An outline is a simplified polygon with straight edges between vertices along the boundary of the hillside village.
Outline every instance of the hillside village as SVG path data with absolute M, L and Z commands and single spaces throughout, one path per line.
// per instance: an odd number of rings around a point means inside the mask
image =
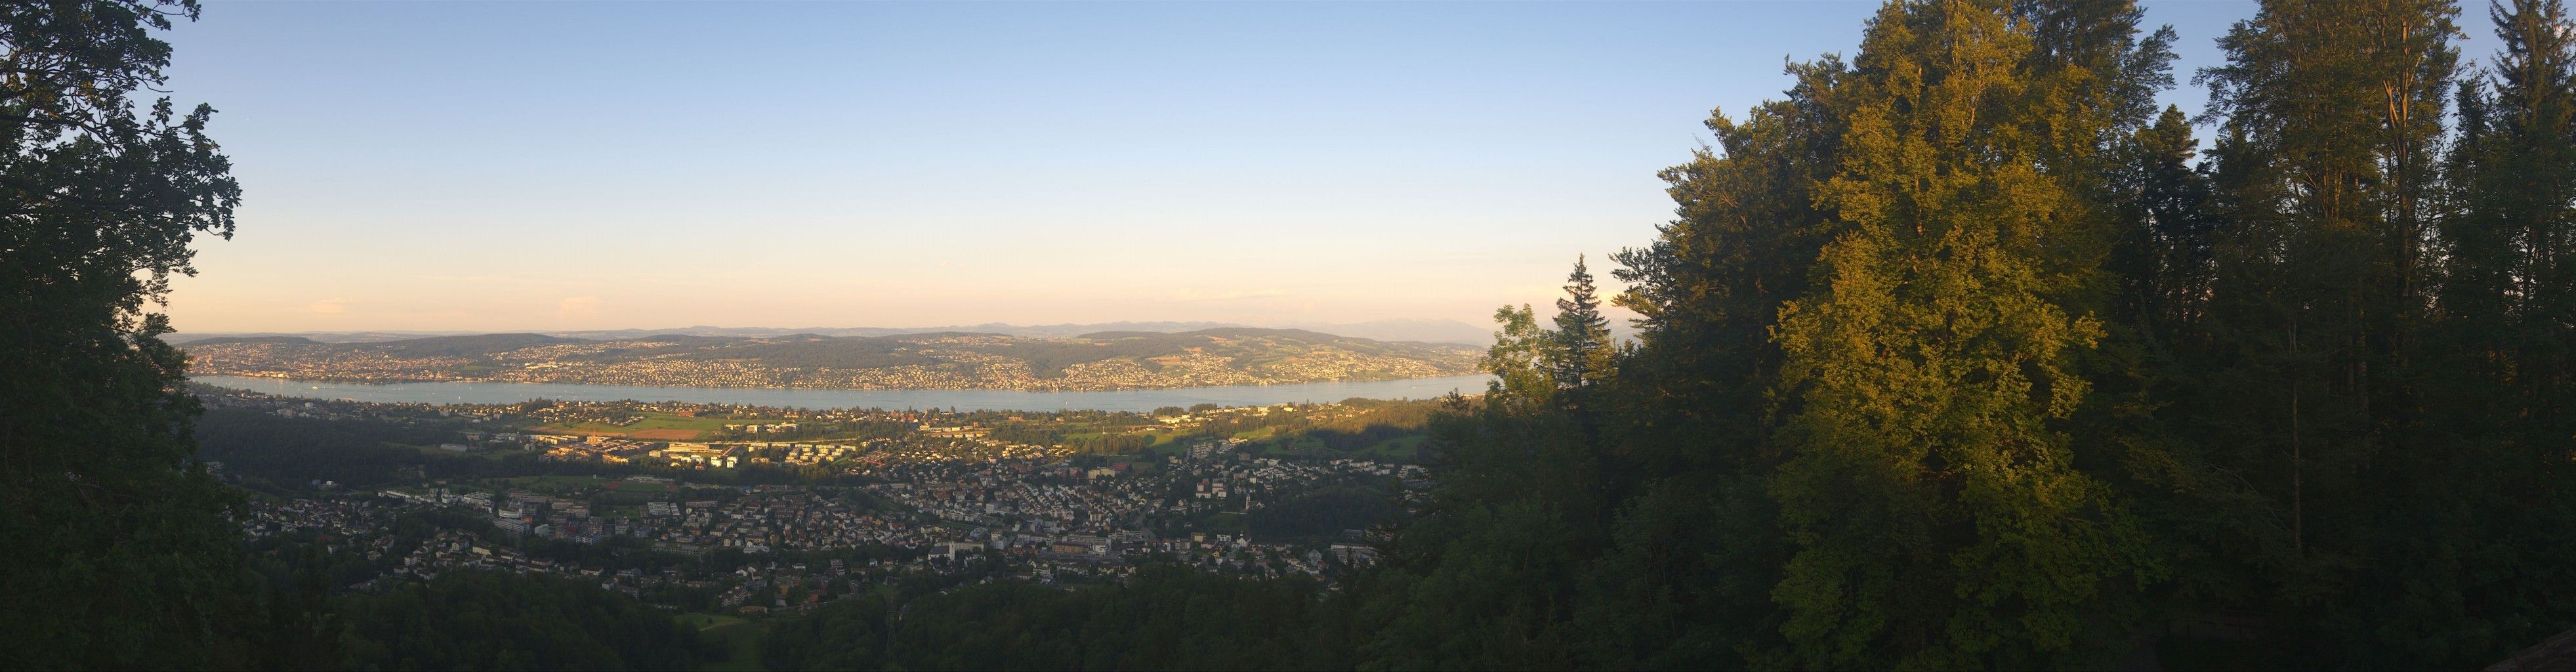
M 288 421 L 402 426 L 443 440 L 411 448 L 422 460 L 492 469 L 491 475 L 444 478 L 427 466 L 387 483 L 312 480 L 255 503 L 242 525 L 254 537 L 314 538 L 364 555 L 368 568 L 344 578 L 371 582 L 477 568 L 574 576 L 680 609 L 750 613 L 810 607 L 862 585 L 919 577 L 1023 578 L 1042 582 L 1114 580 L 1145 563 L 1180 564 L 1250 578 L 1299 574 L 1330 582 L 1377 557 L 1367 530 L 1424 486 L 1423 469 L 1386 446 L 1418 443 L 1418 434 L 1374 443 L 1375 455 L 1337 454 L 1298 433 L 1414 417 L 1428 402 L 1365 402 L 1164 409 L 1156 413 L 1032 413 L 779 409 L 679 403 L 383 404 L 311 400 L 200 388 L 210 408 Z M 403 520 L 442 520 L 428 536 L 392 533 Z M 548 474 L 507 477 L 512 464 Z M 1293 522 L 1270 513 L 1283 505 L 1298 512 Z

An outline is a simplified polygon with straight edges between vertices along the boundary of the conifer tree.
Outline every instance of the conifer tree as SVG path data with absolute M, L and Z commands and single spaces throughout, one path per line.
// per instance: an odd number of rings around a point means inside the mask
M 2431 664 L 2478 664 L 2576 623 L 2576 585 L 2547 577 L 2576 576 L 2576 471 L 2566 460 L 2572 434 L 2551 422 L 2564 381 L 2552 382 L 2547 362 L 2559 347 L 2548 337 L 2548 302 L 2566 294 L 2538 281 L 2550 232 L 2566 230 L 2576 196 L 2576 151 L 2571 151 L 2569 21 L 2558 1 L 2528 0 L 2489 6 L 2502 47 L 2486 77 L 2469 78 L 2458 85 L 2459 129 L 2446 164 L 2450 201 L 2435 228 L 2434 307 L 2421 336 L 2404 355 L 2414 374 L 2414 422 L 2398 437 L 2409 456 L 2402 477 L 2381 480 L 2377 486 L 2399 485 L 2405 495 L 2377 497 L 2389 511 L 2369 523 L 2388 540 L 2356 582 L 2389 597 L 2372 603 L 2333 606 L 2372 621 L 2411 623 L 2388 653 Z M 2458 577 L 2427 586 L 2426 576 Z
M 2286 198 L 2238 197 L 2237 202 L 2272 210 L 2246 219 L 2223 254 L 2213 309 L 2223 310 L 2253 369 L 2277 365 L 2303 384 L 2255 383 L 2300 396 L 2302 422 L 2339 461 L 2359 458 L 2371 428 L 2402 413 L 2400 382 L 2390 379 L 2399 346 L 2420 321 L 2426 255 L 2422 248 L 2435 181 L 2434 162 L 2457 53 L 2449 46 L 2456 9 L 2439 0 L 2381 0 L 2373 2 L 2266 2 L 2257 17 L 2239 24 L 2220 42 L 2230 61 L 2200 75 L 2213 91 L 2209 115 L 2242 140 L 2224 159 L 2249 164 L 2235 168 L 2260 184 L 2241 184 Z
M 1764 481 L 1781 458 L 1771 444 L 1766 400 L 1782 357 L 1769 336 L 1782 301 L 1803 294 L 1814 258 L 1836 224 L 1813 204 L 1813 188 L 1832 173 L 1844 123 L 1838 91 L 1849 67 L 1835 56 L 1785 67 L 1796 82 L 1783 98 L 1754 107 L 1741 121 L 1714 112 L 1706 124 L 1717 144 L 1664 173 L 1677 214 L 1650 245 L 1615 254 L 1627 289 L 1614 302 L 1640 314 L 1637 351 L 1619 359 L 1617 383 L 1602 402 L 1613 414 L 1602 430 L 1602 479 L 1623 498 L 1612 545 L 1584 571 L 1577 643 L 1592 664 L 1613 667 L 1744 667 L 1749 655 L 1780 650 L 1779 618 L 1769 595 L 1788 550 Z
M 1621 368 L 1638 403 L 1654 411 L 1636 416 L 1645 425 L 1626 435 L 1622 448 L 1640 474 L 1670 474 L 1698 469 L 1747 474 L 1765 471 L 1776 460 L 1761 446 L 1769 434 L 1761 411 L 1782 357 L 1770 338 L 1781 302 L 1803 294 L 1817 253 L 1839 224 L 1814 206 L 1814 189 L 1834 172 L 1845 122 L 1839 90 L 1849 67 L 1835 56 L 1785 67 L 1795 82 L 1783 98 L 1755 107 L 1741 122 L 1715 111 L 1705 123 L 1717 145 L 1696 152 L 1691 162 L 1662 171 L 1677 214 L 1647 247 L 1626 249 L 1612 257 L 1623 267 L 1613 273 L 1629 287 L 1612 302 L 1639 314 L 1639 352 Z
M 1613 370 L 1615 353 L 1606 320 L 1599 311 L 1601 304 L 1593 279 L 1580 256 L 1563 288 L 1567 296 L 1556 301 L 1558 312 L 1554 319 L 1555 329 L 1552 335 L 1556 347 L 1551 368 L 1559 389 L 1582 390 L 1593 386 Z
M 2496 645 L 2432 623 L 2459 586 L 2429 586 L 2422 576 L 2459 576 L 2462 541 L 2479 535 L 2453 515 L 2466 509 L 2447 490 L 2476 470 L 2425 431 L 2437 421 L 2427 411 L 2437 371 L 2424 356 L 2442 291 L 2430 243 L 2441 224 L 2444 112 L 2455 87 L 2454 6 L 2437 0 L 2377 0 L 2370 2 L 2269 2 L 2219 42 L 2229 61 L 2200 75 L 2213 91 L 2207 119 L 2222 122 L 2216 183 L 2227 221 L 2214 252 L 2216 272 L 2208 299 L 2209 347 L 2188 349 L 2185 364 L 2202 384 L 2174 399 L 2173 413 L 2191 419 L 2217 473 L 2233 474 L 2252 499 L 2209 498 L 2202 518 L 2231 521 L 2186 538 L 2220 559 L 2204 574 L 2237 576 L 2236 595 L 2267 594 L 2267 638 L 2309 642 L 2336 657 L 2306 664 L 2376 665 L 2392 658 L 2463 665 Z M 2217 608 L 2243 608 L 2243 601 L 2213 593 Z
M 2481 665 L 2576 622 L 2576 487 L 2571 448 L 2569 219 L 2576 206 L 2566 20 L 2553 0 L 2508 0 L 2492 10 L 2507 48 L 2491 81 L 2455 82 L 2453 8 L 2443 0 L 2271 1 L 2219 41 L 2229 61 L 2200 75 L 2213 91 L 2206 151 L 2181 109 L 2155 109 L 2172 40 L 2127 3 L 1947 0 L 1889 3 L 1869 26 L 1859 55 L 1790 65 L 1795 86 L 1739 121 L 1712 115 L 1714 146 L 1666 173 L 1677 214 L 1648 246 L 1616 254 L 1640 341 L 1592 385 L 1560 368 L 1579 330 L 1544 330 L 1526 308 L 1505 311 L 1498 395 L 1437 434 L 1456 460 L 1382 579 L 1422 612 L 1363 622 L 1390 666 L 1467 664 L 1468 637 L 1438 634 L 1489 626 L 1529 660 L 1620 667 L 1982 667 L 2102 664 L 2159 637 L 2172 665 Z M 1567 543 L 1560 555 L 1509 542 L 1500 526 Z M 2461 129 L 2443 128 L 2456 90 Z M 1569 467 L 1544 474 L 1513 455 Z M 2212 628 L 2253 643 L 2204 640 Z
M 1592 465 L 1609 461 L 1601 454 L 1599 409 L 1596 400 L 1615 368 L 1617 351 L 1612 341 L 1607 321 L 1601 314 L 1598 292 L 1582 258 L 1580 256 L 1563 287 L 1566 297 L 1556 300 L 1555 330 L 1551 333 L 1553 360 L 1550 365 L 1564 405 L 1581 434 Z M 1598 484 L 1605 497 L 1616 499 L 1620 485 L 1604 480 Z
M 2462 303 L 2463 333 L 2495 337 L 2475 350 L 2493 353 L 2497 365 L 2509 367 L 2508 384 L 2527 442 L 2543 443 L 2576 435 L 2576 414 L 2567 408 L 2576 401 L 2576 263 L 2569 260 L 2576 251 L 2576 28 L 2560 0 L 2513 0 L 2512 5 L 2491 4 L 2490 15 L 2504 49 L 2497 57 L 2493 102 L 2481 142 L 2460 149 L 2478 155 L 2461 224 L 2444 234 L 2455 243 L 2448 255 L 2452 270 L 2445 286 L 2447 303 Z
M 2177 108 L 2167 108 L 2153 125 L 2139 129 L 2127 143 L 2135 150 L 2136 162 L 2131 178 L 2135 201 L 2128 216 L 2134 220 L 2113 265 L 2127 280 L 2122 312 L 2159 337 L 2178 336 L 2180 327 L 2195 322 L 2207 295 L 2215 219 L 2211 210 L 2208 177 L 2192 165 L 2198 145 L 2186 116 Z

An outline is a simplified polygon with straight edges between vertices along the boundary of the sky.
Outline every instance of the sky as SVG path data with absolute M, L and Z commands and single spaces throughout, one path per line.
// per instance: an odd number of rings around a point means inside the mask
M 549 330 L 715 326 L 832 327 L 1177 320 L 1270 325 L 1435 318 L 1484 325 L 1497 305 L 1550 302 L 1578 254 L 1615 291 L 1605 254 L 1649 243 L 1673 209 L 1656 174 L 1705 144 L 1711 108 L 1737 114 L 1785 89 L 1784 60 L 1852 52 L 1875 2 L 1422 3 L 216 2 L 172 32 L 171 97 L 220 109 L 212 127 L 246 192 L 233 239 L 199 239 L 198 276 L 177 281 L 167 309 L 180 331 Z M 2212 41 L 2253 5 L 2215 2 L 2147 2 L 2148 22 L 2176 27 L 2181 74 L 2220 62 Z M 2482 10 L 2463 13 L 2470 58 L 2493 51 Z M 2165 98 L 2197 113 L 2203 94 L 2186 84 Z

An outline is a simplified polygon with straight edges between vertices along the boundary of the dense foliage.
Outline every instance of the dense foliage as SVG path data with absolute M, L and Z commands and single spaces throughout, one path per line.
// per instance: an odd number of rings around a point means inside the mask
M 433 461 L 447 462 L 461 459 L 425 455 L 419 450 L 386 444 L 434 445 L 453 439 L 453 430 L 405 427 L 388 423 L 289 418 L 235 409 L 214 409 L 199 419 L 195 432 L 200 458 L 220 463 L 240 481 L 262 489 L 298 488 L 313 480 L 333 480 L 355 489 L 413 480 L 408 470 Z
M 2559 0 L 2506 0 L 2489 7 L 2503 50 L 2486 69 L 2462 67 L 2455 7 L 2442 0 L 2271 0 L 2217 41 L 2227 60 L 2196 75 L 2213 97 L 2198 117 L 2152 103 L 2173 81 L 2170 30 L 2148 30 L 2127 1 L 1892 1 L 1869 24 L 1856 54 L 1788 65 L 1793 87 L 1738 119 L 1713 115 L 1714 146 L 1664 173 L 1678 209 L 1653 242 L 1614 256 L 1627 289 L 1606 299 L 1640 315 L 1634 342 L 1613 341 L 1591 271 L 1578 259 L 1551 320 L 1526 305 L 1499 309 L 1488 394 L 1349 425 L 1233 415 L 1206 424 L 1211 437 L 1271 427 L 1312 431 L 1341 451 L 1428 426 L 1437 484 L 1385 527 L 1384 562 L 1333 592 L 1305 580 L 1249 581 L 1152 566 L 1123 584 L 1061 589 L 1014 581 L 857 596 L 770 623 L 762 661 L 778 668 L 1567 668 L 2392 667 L 2478 667 L 2576 623 L 2576 177 L 2576 31 Z M 326 599 L 331 584 L 367 569 L 274 540 L 243 556 L 221 514 L 233 498 L 188 462 L 196 405 L 177 389 L 181 362 L 144 306 L 185 271 L 193 233 L 228 234 L 237 191 L 204 128 L 210 110 L 137 112 L 128 96 L 157 82 L 169 48 L 149 36 L 193 3 L 57 2 L 0 8 L 0 301 L 12 385 L 0 389 L 0 502 L 9 508 L 0 599 L 11 667 L 302 665 L 423 668 L 684 667 L 709 657 L 685 627 L 622 596 L 575 583 L 463 573 Z M 327 446 L 403 443 L 401 432 L 219 415 L 208 451 L 267 473 L 400 457 L 398 447 L 328 456 Z M 1387 519 L 1397 506 L 1373 493 L 1326 490 L 1255 515 L 1256 534 L 1319 535 Z M 1151 346 L 1154 335 L 1094 334 L 1113 349 Z M 1054 368 L 1090 355 L 1048 350 L 1020 354 Z
M 1127 583 L 1065 590 L 1015 582 L 972 585 L 912 600 L 896 610 L 882 598 L 865 596 L 835 602 L 809 615 L 775 624 L 763 643 L 762 663 L 779 670 L 862 669 L 1330 669 L 1350 666 L 1332 624 L 1319 584 L 1305 580 L 1251 581 L 1208 575 L 1188 567 L 1147 567 Z
M 460 670 L 579 669 L 689 669 L 701 660 L 721 658 L 700 640 L 695 630 L 628 596 L 572 581 L 495 572 L 469 572 L 443 576 L 433 582 L 405 584 L 383 593 L 363 593 L 344 598 L 332 606 L 349 669 Z
M 418 426 L 357 419 L 290 418 L 238 409 L 211 409 L 196 420 L 193 437 L 199 448 L 194 457 L 222 465 L 228 480 L 252 489 L 278 494 L 307 492 L 313 481 L 333 481 L 346 490 L 364 490 L 431 479 L 542 475 L 546 474 L 591 475 L 647 471 L 638 467 L 614 467 L 544 460 L 535 454 L 514 452 L 467 455 L 443 452 L 428 448 L 455 438 L 455 427 Z M 746 482 L 792 482 L 800 475 L 785 470 L 764 469 L 702 476 Z
M 172 49 L 152 32 L 197 13 L 195 1 L 13 2 L 0 6 L 0 367 L 10 378 L 0 389 L 0 539 L 0 632 L 9 633 L 0 667 L 204 666 L 240 654 L 228 637 L 244 605 L 225 511 L 236 500 L 187 460 L 196 402 L 179 389 L 184 359 L 156 337 L 169 331 L 166 318 L 149 310 L 165 295 L 171 275 L 191 273 L 189 241 L 198 234 L 230 236 L 239 191 L 216 144 L 204 134 L 213 109 L 180 110 L 165 97 L 138 106 L 137 97 L 159 86 Z
M 1261 539 L 1337 537 L 1350 530 L 1365 530 L 1391 522 L 1399 512 L 1385 492 L 1346 486 L 1321 489 L 1266 505 L 1247 516 L 1250 533 Z
M 2228 61 L 2198 74 L 2214 95 L 2201 120 L 2220 137 L 2204 159 L 2181 110 L 2154 110 L 2152 94 L 2170 85 L 2170 31 L 2146 31 L 2125 2 L 1890 2 L 1871 23 L 1857 55 L 1791 65 L 1798 85 L 1743 119 L 1712 118 L 1718 146 L 1668 173 L 1679 215 L 1650 246 L 1618 255 L 1640 339 L 1606 366 L 1577 318 L 1546 330 L 1528 309 L 1506 309 L 1490 367 L 1504 379 L 1481 404 L 1440 425 L 1440 491 L 1365 585 L 1361 651 L 1392 666 L 2066 667 L 2142 661 L 2226 666 L 2479 666 L 2576 624 L 2576 463 L 2575 397 L 2576 279 L 2564 261 L 2576 239 L 2569 21 L 2555 0 L 2514 0 L 2491 8 L 2506 51 L 2484 73 L 2459 67 L 2453 6 L 2441 1 L 2268 2 L 2219 41 Z M 1580 281 L 1559 315 L 1584 308 Z

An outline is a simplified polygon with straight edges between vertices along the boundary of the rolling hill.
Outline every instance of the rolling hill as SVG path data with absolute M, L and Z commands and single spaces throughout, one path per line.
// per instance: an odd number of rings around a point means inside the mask
M 960 331 L 873 336 L 834 336 L 807 332 L 763 337 L 663 334 L 611 339 L 587 339 L 529 333 L 456 335 L 364 342 L 326 342 L 291 336 L 204 339 L 184 344 L 194 373 L 364 382 L 455 381 L 561 382 L 635 385 L 886 389 L 1108 390 L 1397 379 L 1472 374 L 1480 349 L 1463 345 L 1380 341 L 1304 330 L 1225 327 L 1174 333 L 1151 331 L 1103 331 L 1051 338 Z

